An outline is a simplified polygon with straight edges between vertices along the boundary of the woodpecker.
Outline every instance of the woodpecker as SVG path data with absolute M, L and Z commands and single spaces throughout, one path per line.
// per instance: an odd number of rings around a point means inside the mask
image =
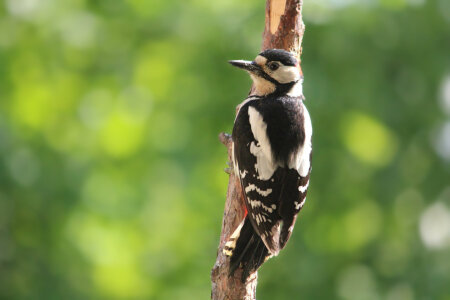
M 245 199 L 246 215 L 228 240 L 223 250 L 225 255 L 230 256 L 230 277 L 240 266 L 243 270 L 242 283 L 268 259 L 279 254 L 289 240 L 298 214 L 305 202 L 311 172 L 312 130 L 310 116 L 303 102 L 302 84 L 303 80 L 299 70 L 299 64 L 294 55 L 284 50 L 276 49 L 262 51 L 253 61 L 235 60 L 229 61 L 230 64 L 248 72 L 253 82 L 253 89 L 241 105 L 236 117 L 232 133 L 232 160 L 234 172 L 239 179 Z

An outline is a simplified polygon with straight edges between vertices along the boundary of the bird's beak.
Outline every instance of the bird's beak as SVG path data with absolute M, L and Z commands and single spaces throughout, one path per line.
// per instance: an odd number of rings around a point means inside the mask
M 245 70 L 252 73 L 259 73 L 263 70 L 261 68 L 257 63 L 253 61 L 235 60 L 230 60 L 229 63 L 234 66 Z

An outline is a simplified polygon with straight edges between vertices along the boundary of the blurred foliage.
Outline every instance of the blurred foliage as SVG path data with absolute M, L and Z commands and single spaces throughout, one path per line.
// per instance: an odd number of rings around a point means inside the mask
M 64 0 L 4 0 L 0 6 L 0 299 L 209 299 L 210 289 L 210 270 L 215 260 L 228 177 L 223 171 L 227 153 L 216 137 L 220 131 L 231 131 L 236 105 L 244 99 L 251 83 L 246 74 L 228 66 L 227 59 L 253 58 L 259 51 L 265 8 L 263 1 Z M 314 167 L 308 200 L 287 249 L 261 269 L 258 290 L 258 299 L 313 299 L 376 300 L 450 299 L 450 2 L 446 0 L 305 0 L 304 15 L 307 30 L 303 42 L 304 89 L 314 126 Z

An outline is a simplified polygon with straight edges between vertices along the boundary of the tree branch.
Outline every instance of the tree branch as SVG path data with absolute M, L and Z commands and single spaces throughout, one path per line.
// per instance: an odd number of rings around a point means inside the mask
M 232 171 L 230 174 L 228 188 L 222 224 L 222 228 L 216 261 L 211 273 L 212 287 L 211 299 L 216 300 L 254 300 L 256 296 L 257 272 L 253 273 L 245 283 L 241 282 L 242 269 L 238 268 L 232 277 L 228 277 L 229 269 L 229 260 L 223 253 L 223 249 L 227 240 L 244 217 L 244 201 L 243 194 L 239 180 Z M 284 49 L 297 54 L 297 58 L 300 59 L 301 49 L 301 44 L 304 31 L 304 26 L 301 13 L 302 4 L 302 0 L 267 0 L 266 4 L 265 23 L 265 28 L 263 36 L 262 50 L 274 48 Z M 218 137 L 228 150 L 228 159 L 231 163 L 231 136 L 222 132 Z

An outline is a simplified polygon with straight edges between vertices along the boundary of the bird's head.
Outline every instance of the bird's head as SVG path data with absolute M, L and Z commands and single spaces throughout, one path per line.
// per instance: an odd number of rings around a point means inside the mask
M 294 97 L 302 96 L 302 77 L 300 73 L 297 59 L 293 54 L 287 51 L 279 49 L 269 49 L 260 53 L 253 61 L 235 60 L 228 61 L 233 65 L 245 70 L 249 73 L 254 83 L 254 89 L 253 94 L 262 96 L 276 93 L 283 94 L 287 94 Z

